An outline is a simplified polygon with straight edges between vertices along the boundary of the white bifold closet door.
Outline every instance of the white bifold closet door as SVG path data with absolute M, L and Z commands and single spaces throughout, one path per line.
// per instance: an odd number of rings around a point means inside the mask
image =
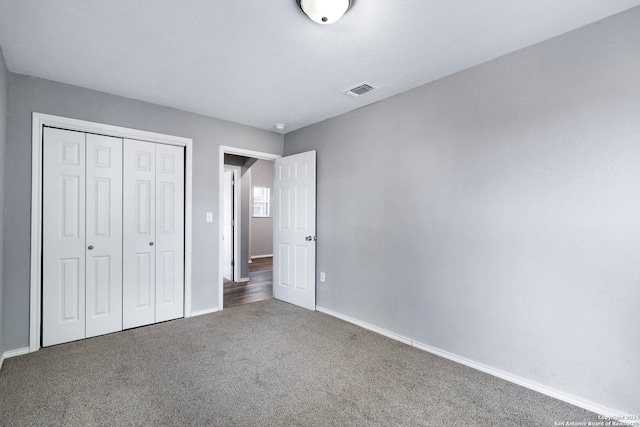
M 47 346 L 122 330 L 122 139 L 51 128 L 44 128 L 43 199 L 43 345 Z
M 123 266 L 124 272 L 123 295 L 123 325 L 125 329 L 178 318 L 184 316 L 184 151 L 181 147 L 130 140 L 126 140 L 124 146 L 124 218 Z
M 124 329 L 184 317 L 184 148 L 45 127 L 43 146 L 43 236 L 42 345 L 47 346 L 118 331 Z

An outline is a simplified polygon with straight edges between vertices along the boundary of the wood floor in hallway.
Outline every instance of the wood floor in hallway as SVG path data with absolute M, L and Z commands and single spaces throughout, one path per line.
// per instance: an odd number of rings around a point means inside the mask
M 253 259 L 253 262 L 249 264 L 249 282 L 242 283 L 227 281 L 224 284 L 224 307 L 230 307 L 266 300 L 273 298 L 273 258 L 271 257 Z

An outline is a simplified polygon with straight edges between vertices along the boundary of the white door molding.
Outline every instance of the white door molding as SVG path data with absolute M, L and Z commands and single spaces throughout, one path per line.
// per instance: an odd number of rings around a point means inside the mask
M 29 349 L 32 353 L 40 348 L 40 331 L 42 298 L 41 291 L 41 281 L 42 267 L 41 263 L 42 247 L 42 177 L 43 154 L 42 150 L 43 134 L 43 127 L 47 126 L 109 136 L 132 139 L 178 146 L 185 148 L 185 270 L 184 309 L 185 317 L 191 317 L 191 277 L 192 237 L 192 157 L 193 143 L 192 139 L 139 130 L 39 113 L 34 112 L 32 119 L 32 170 L 31 235 L 30 286 L 30 326 Z
M 242 224 L 241 215 L 242 211 L 241 202 L 241 168 L 237 166 L 229 166 L 233 173 L 233 178 L 234 182 L 233 189 L 233 249 L 233 257 L 234 261 L 233 272 L 234 281 L 239 282 L 243 281 L 241 274 L 241 264 L 239 261 L 241 258 L 241 250 L 242 246 L 241 237 Z
M 234 233 L 234 226 L 239 225 L 235 220 L 234 215 L 235 215 L 233 203 L 235 187 L 234 189 L 235 172 L 231 170 L 225 165 L 223 177 L 223 215 L 221 219 L 223 223 L 223 233 L 221 237 L 223 241 L 223 267 L 222 269 L 223 279 L 233 281 L 238 277 L 235 274 L 235 247 L 236 245 Z
M 233 165 L 224 165 L 224 170 L 232 172 L 234 181 L 233 190 L 233 213 L 232 217 L 233 223 L 232 229 L 233 237 L 232 253 L 234 262 L 233 271 L 233 282 L 241 282 L 244 280 L 241 276 L 241 264 L 237 261 L 240 260 L 242 244 L 240 240 L 242 227 L 241 202 L 241 167 Z
M 218 292 L 219 310 L 223 310 L 224 282 L 222 273 L 223 259 L 223 242 L 221 237 L 223 234 L 223 200 L 224 170 L 224 154 L 231 154 L 265 160 L 274 160 L 281 157 L 281 155 L 244 149 L 230 146 L 220 145 L 219 148 L 218 180 L 219 186 L 219 199 L 218 203 L 219 211 L 218 221 L 219 229 L 219 260 L 218 264 L 219 268 Z M 239 227 L 236 227 L 237 232 L 236 236 L 240 239 Z

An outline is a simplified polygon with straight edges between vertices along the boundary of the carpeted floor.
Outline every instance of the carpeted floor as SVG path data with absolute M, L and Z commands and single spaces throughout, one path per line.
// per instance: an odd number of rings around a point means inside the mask
M 598 421 L 595 414 L 400 343 L 321 313 L 308 311 L 276 300 L 270 300 L 228 309 L 214 314 L 179 320 L 47 348 L 34 353 L 6 360 L 0 374 L 0 424 L 4 426 L 234 426 L 276 426 L 281 425 L 320 426 L 418 426 L 553 426 L 555 422 L 580 421 Z

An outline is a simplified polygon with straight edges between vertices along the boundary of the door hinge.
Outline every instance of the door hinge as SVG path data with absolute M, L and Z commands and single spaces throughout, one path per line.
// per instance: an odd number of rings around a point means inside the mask
M 233 265 L 234 267 L 235 263 L 232 259 L 231 264 L 232 267 Z

